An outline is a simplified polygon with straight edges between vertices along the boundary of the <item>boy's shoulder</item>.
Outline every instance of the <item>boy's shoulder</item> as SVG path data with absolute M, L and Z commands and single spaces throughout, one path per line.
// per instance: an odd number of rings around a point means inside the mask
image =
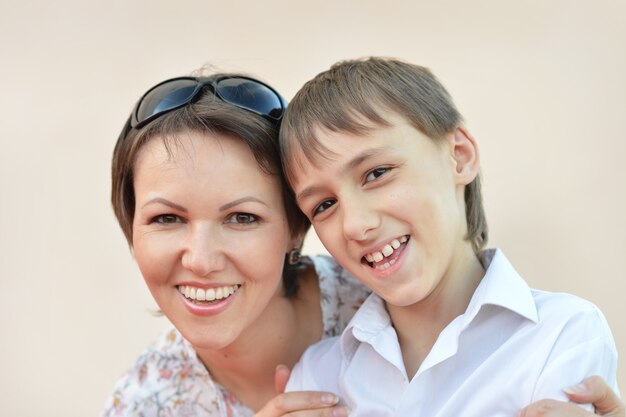
M 518 273 L 500 249 L 489 249 L 482 252 L 482 261 L 488 267 L 483 281 L 488 281 L 485 285 L 481 284 L 479 288 L 488 293 L 485 297 L 489 302 L 499 299 L 505 300 L 503 304 L 510 308 L 518 311 L 540 324 L 562 326 L 571 321 L 579 321 L 600 324 L 610 333 L 606 320 L 599 308 L 591 302 L 576 295 L 562 292 L 552 292 L 530 288 L 524 279 Z M 525 300 L 525 306 L 519 300 Z
M 485 251 L 488 267 L 485 279 L 490 279 L 486 286 L 493 290 L 488 300 L 504 300 L 500 305 L 506 307 L 506 311 L 491 311 L 493 323 L 499 323 L 502 317 L 508 316 L 507 323 L 515 329 L 515 338 L 531 344 L 545 346 L 551 359 L 561 355 L 569 355 L 584 346 L 596 346 L 597 351 L 605 351 L 611 356 L 617 352 L 608 322 L 598 307 L 591 302 L 576 295 L 560 292 L 551 292 L 530 288 L 526 282 L 516 271 L 500 250 Z M 516 320 L 509 313 L 511 310 L 527 320 L 515 325 Z
M 531 289 L 531 293 L 533 297 L 537 309 L 538 321 L 547 325 L 566 327 L 575 325 L 582 332 L 590 331 L 586 334 L 593 334 L 600 335 L 605 334 L 610 335 L 611 333 L 607 320 L 599 308 L 590 301 L 573 294 L 558 292 L 552 292 L 535 289 Z

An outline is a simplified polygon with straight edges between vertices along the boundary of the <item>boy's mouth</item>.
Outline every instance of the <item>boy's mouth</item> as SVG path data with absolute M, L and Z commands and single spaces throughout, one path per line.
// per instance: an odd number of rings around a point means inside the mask
M 236 292 L 241 287 L 240 283 L 235 285 L 204 289 L 186 285 L 179 285 L 177 288 L 180 293 L 189 301 L 195 304 L 211 304 L 216 303 L 229 297 Z
M 361 260 L 361 262 L 366 264 L 375 269 L 379 270 L 383 270 L 387 269 L 394 264 L 401 250 L 406 244 L 410 238 L 410 235 L 405 235 L 397 239 L 394 239 L 383 247 L 382 249 L 365 255 Z

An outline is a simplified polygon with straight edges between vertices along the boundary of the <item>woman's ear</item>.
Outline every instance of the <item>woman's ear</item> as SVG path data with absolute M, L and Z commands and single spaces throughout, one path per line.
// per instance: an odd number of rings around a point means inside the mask
M 480 160 L 478 148 L 476 141 L 470 133 L 463 127 L 458 126 L 448 137 L 450 141 L 451 155 L 454 164 L 456 181 L 457 185 L 466 185 L 472 182 L 478 174 L 480 169 Z
M 289 242 L 288 251 L 295 249 L 301 250 L 305 236 L 305 233 L 298 233 L 298 235 L 291 237 L 290 241 Z

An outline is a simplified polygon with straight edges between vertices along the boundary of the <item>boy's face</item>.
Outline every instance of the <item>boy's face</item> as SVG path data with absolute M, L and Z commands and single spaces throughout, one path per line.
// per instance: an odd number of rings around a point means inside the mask
M 401 117 L 388 117 L 391 127 L 374 128 L 367 136 L 357 136 L 343 132 L 316 131 L 319 142 L 332 153 L 329 159 L 320 158 L 313 164 L 301 155 L 296 155 L 303 163 L 302 169 L 298 168 L 293 180 L 293 186 L 299 206 L 310 219 L 320 239 L 330 253 L 349 271 L 389 303 L 399 307 L 412 305 L 426 299 L 431 293 L 453 288 L 457 276 L 462 275 L 462 266 L 473 253 L 471 246 L 465 239 L 466 225 L 463 196 L 464 188 L 475 176 L 466 168 L 468 146 L 475 146 L 472 138 L 459 128 L 444 140 L 436 142 L 415 129 Z

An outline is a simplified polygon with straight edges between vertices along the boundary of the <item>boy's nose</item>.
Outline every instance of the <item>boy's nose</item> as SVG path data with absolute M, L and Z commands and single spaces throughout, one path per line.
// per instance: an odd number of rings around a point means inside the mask
M 372 233 L 380 224 L 380 219 L 378 214 L 374 208 L 369 205 L 366 201 L 356 201 L 356 200 L 346 204 L 345 201 L 342 208 L 343 214 L 343 228 L 344 236 L 349 240 L 363 241 L 371 237 Z
M 198 277 L 205 277 L 214 272 L 223 270 L 226 264 L 226 256 L 222 247 L 222 243 L 218 233 L 211 232 L 210 227 L 197 227 L 190 233 L 182 258 L 182 263 L 183 267 L 191 271 Z

